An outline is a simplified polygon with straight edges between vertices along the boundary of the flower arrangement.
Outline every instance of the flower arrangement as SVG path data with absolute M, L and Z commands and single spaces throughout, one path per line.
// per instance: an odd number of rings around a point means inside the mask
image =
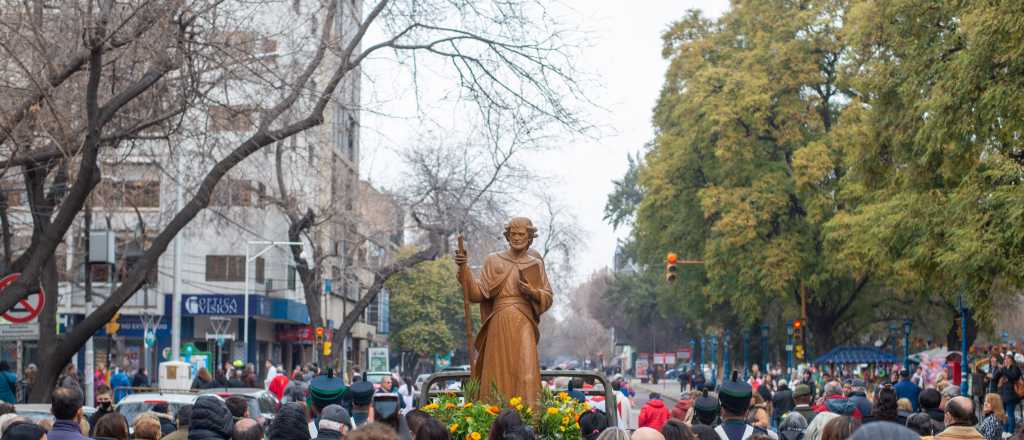
M 580 440 L 582 437 L 580 432 L 579 417 L 589 409 L 589 405 L 572 399 L 568 394 L 563 392 L 556 395 L 545 389 L 541 394 L 537 412 L 524 402 L 521 396 L 502 401 L 502 407 L 480 402 L 471 402 L 461 403 L 461 398 L 453 393 L 447 394 L 439 397 L 421 409 L 448 427 L 452 440 L 486 440 L 492 424 L 503 409 L 511 409 L 517 412 L 526 424 L 532 427 L 539 439 L 546 440 Z

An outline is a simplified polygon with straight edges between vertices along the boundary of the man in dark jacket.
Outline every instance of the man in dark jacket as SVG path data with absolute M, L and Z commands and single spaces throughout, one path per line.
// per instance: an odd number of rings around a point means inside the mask
M 114 412 L 112 395 L 110 387 L 104 384 L 97 387 L 96 396 L 97 405 L 96 410 L 88 419 L 90 426 L 90 436 L 95 428 L 97 421 L 102 417 L 107 414 Z
M 921 412 L 925 413 L 932 419 L 933 429 L 936 433 L 942 432 L 945 428 L 944 419 L 945 421 L 945 414 L 944 410 L 940 408 L 942 396 L 936 389 L 928 388 L 921 392 L 919 396 L 919 401 Z
M 223 401 L 218 397 L 210 395 L 199 396 L 193 407 L 189 429 L 188 440 L 225 440 L 230 439 L 233 431 L 234 421 L 231 412 Z
M 812 394 L 811 388 L 806 384 L 803 383 L 796 385 L 793 393 L 795 404 L 793 411 L 800 413 L 805 419 L 808 424 L 811 422 L 816 414 L 811 406 Z
M 793 410 L 796 406 L 795 400 L 792 392 L 789 388 L 786 380 L 780 380 L 779 382 L 778 389 L 773 396 L 772 401 L 773 415 L 772 413 L 773 426 L 779 426 L 782 416 L 787 413 Z
M 173 417 L 169 412 L 169 406 L 165 403 L 158 403 L 152 407 L 152 411 L 161 425 L 161 436 L 164 437 L 175 431 L 177 427 Z
M 351 427 L 351 419 L 347 411 L 339 405 L 335 404 L 331 404 L 324 408 L 320 412 L 320 418 L 318 426 L 318 434 L 315 440 L 342 440 Z
M 281 406 L 276 416 L 271 423 L 267 433 L 267 440 L 311 440 L 309 428 L 306 419 L 304 404 L 297 402 L 291 402 Z M 191 436 L 189 440 L 193 440 Z
M 150 381 L 147 375 L 144 367 L 140 367 L 137 371 L 133 378 L 132 383 L 132 387 L 150 387 Z
M 54 425 L 46 437 L 50 440 L 88 440 L 82 435 L 80 422 L 83 416 L 82 405 L 82 392 L 77 388 L 59 387 L 52 392 L 51 399 L 51 412 L 55 418 Z

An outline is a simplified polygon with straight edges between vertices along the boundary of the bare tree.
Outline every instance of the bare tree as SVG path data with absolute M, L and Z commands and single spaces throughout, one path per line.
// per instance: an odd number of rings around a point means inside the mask
M 235 27 L 255 10 L 282 7 L 280 2 L 227 3 L 220 0 L 114 2 L 110 0 L 81 0 L 56 3 L 39 0 L 4 3 L 2 45 L 5 73 L 18 72 L 4 78 L 5 105 L 0 108 L 0 149 L 7 157 L 1 164 L 6 170 L 18 166 L 45 174 L 29 183 L 50 182 L 53 213 L 32 206 L 34 227 L 31 244 L 10 265 L 23 276 L 0 296 L 0 310 L 6 311 L 34 290 L 40 279 L 55 278 L 53 255 L 102 177 L 101 159 L 123 147 L 140 148 L 167 157 L 175 154 L 171 146 L 184 140 L 193 145 L 204 145 L 208 110 L 231 100 L 227 85 L 243 81 L 245 86 L 229 90 L 258 100 L 258 107 L 230 115 L 232 120 L 246 119 L 252 124 L 240 136 L 221 138 L 217 148 L 189 152 L 205 160 L 189 161 L 190 171 L 199 178 L 184 207 L 162 224 L 124 281 L 85 320 L 58 338 L 45 330 L 41 340 L 45 362 L 31 400 L 44 401 L 63 365 L 139 289 L 175 236 L 208 206 L 217 186 L 232 170 L 256 152 L 323 123 L 325 110 L 334 98 L 339 84 L 377 52 L 421 53 L 446 59 L 466 95 L 490 107 L 512 113 L 525 109 L 576 129 L 583 125 L 566 98 L 582 96 L 573 75 L 562 33 L 543 13 L 544 2 L 381 0 L 368 3 L 366 8 L 340 8 L 350 2 L 323 1 L 305 14 L 319 31 L 296 50 L 297 68 L 277 70 L 276 60 L 239 49 L 239 41 L 225 37 L 225 20 Z M 421 223 L 429 233 L 428 245 L 414 256 L 379 271 L 363 302 L 370 301 L 389 274 L 443 251 L 447 232 L 457 229 L 435 221 Z M 388 36 L 380 41 L 363 41 L 372 26 L 380 27 Z M 355 25 L 336 30 L 336 14 L 346 14 Z M 351 326 L 355 315 L 350 313 L 341 327 Z M 446 194 L 447 187 L 423 196 Z M 485 193 L 478 188 L 468 194 Z

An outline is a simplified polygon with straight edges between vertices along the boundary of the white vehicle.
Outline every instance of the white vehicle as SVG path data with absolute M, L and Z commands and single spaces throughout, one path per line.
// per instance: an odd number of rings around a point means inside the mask
M 121 399 L 115 406 L 116 411 L 121 414 L 131 423 L 133 422 L 138 415 L 150 411 L 155 406 L 162 403 L 167 405 L 170 416 L 175 417 L 179 409 L 184 406 L 194 404 L 199 395 L 191 393 L 166 393 L 149 392 L 145 393 L 140 393 L 130 394 Z M 219 400 L 223 398 L 214 394 Z
M 25 417 L 35 424 L 42 420 L 48 420 L 53 421 L 54 419 L 50 409 L 51 405 L 47 403 L 29 403 L 25 404 L 15 404 L 15 412 L 17 415 Z M 83 409 L 83 414 L 87 418 L 96 412 L 96 408 L 89 406 L 85 406 Z
M 201 395 L 215 395 L 225 399 L 234 396 L 242 397 L 247 401 L 250 418 L 255 419 L 265 426 L 269 425 L 280 406 L 280 403 L 274 394 L 261 388 L 214 388 L 201 391 Z
M 423 374 L 419 375 L 415 380 L 414 385 L 417 389 L 423 388 L 422 387 L 425 381 L 431 374 L 427 373 L 428 374 Z

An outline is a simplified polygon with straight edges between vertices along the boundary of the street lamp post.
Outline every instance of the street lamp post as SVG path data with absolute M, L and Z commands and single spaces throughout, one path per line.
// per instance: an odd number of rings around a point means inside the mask
M 749 329 L 745 329 L 742 334 L 742 340 L 743 362 L 743 373 L 744 380 L 749 379 L 749 339 L 750 333 Z
M 903 369 L 909 371 L 910 361 L 909 362 L 910 348 L 911 322 L 909 319 L 903 321 L 904 339 L 904 354 Z
M 717 386 L 718 368 L 718 335 L 712 335 L 711 337 L 712 371 L 712 382 L 714 386 Z
M 689 342 L 690 352 L 690 358 L 689 367 L 691 374 L 694 372 L 694 368 L 696 357 L 696 340 L 692 337 Z
M 246 363 L 252 362 L 253 358 L 250 352 L 251 350 L 249 338 L 250 328 L 250 308 L 249 304 L 250 286 L 250 274 L 249 269 L 250 263 L 259 258 L 270 250 L 278 246 L 302 246 L 303 242 L 287 242 L 251 241 L 247 241 L 246 246 L 246 252 L 244 280 L 244 291 L 243 300 L 244 304 L 243 335 L 245 359 Z M 264 247 L 261 250 L 252 256 L 250 250 L 252 245 L 260 245 Z
M 769 327 L 767 324 L 763 324 L 761 327 L 762 363 L 763 370 L 762 371 L 766 373 L 770 371 L 769 358 L 768 339 Z
M 731 330 L 726 330 L 724 334 L 723 349 L 723 359 L 724 357 L 723 366 L 723 377 L 726 378 L 731 377 L 732 370 L 731 369 Z
M 964 300 L 963 294 L 961 293 L 958 300 L 961 318 L 961 383 L 960 387 L 962 396 L 969 396 L 968 384 L 969 386 L 968 377 L 969 366 L 968 363 L 968 337 L 967 333 L 968 327 L 969 311 Z
M 789 374 L 793 368 L 794 358 L 794 334 L 793 324 L 791 320 L 787 327 L 787 345 L 786 343 L 787 360 L 786 373 Z

